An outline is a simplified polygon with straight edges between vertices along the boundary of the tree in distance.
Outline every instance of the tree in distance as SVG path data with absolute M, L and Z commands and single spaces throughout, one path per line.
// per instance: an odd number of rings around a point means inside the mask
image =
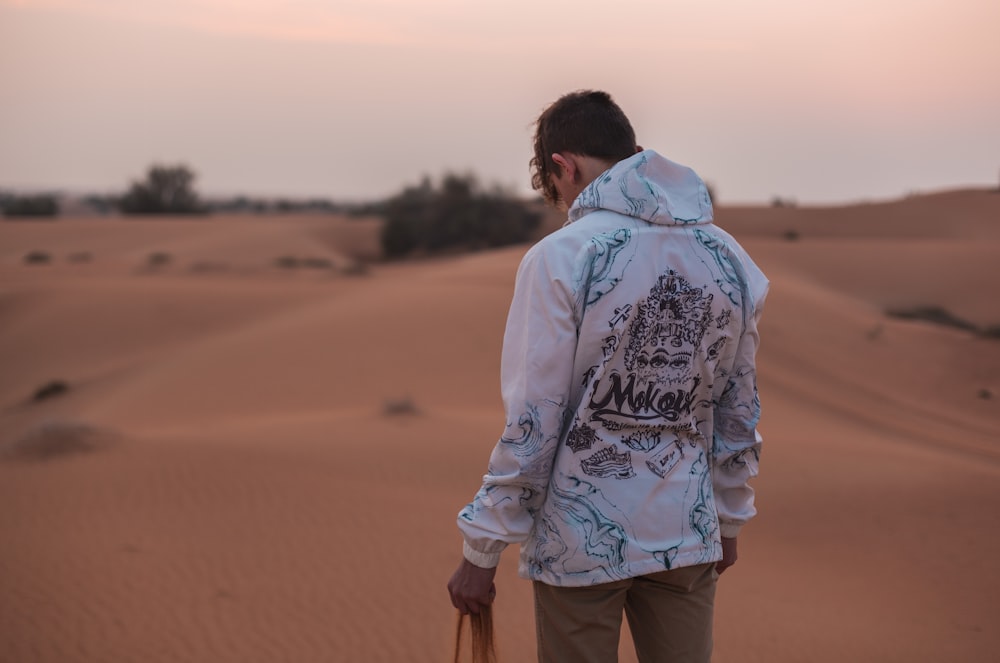
M 540 222 L 541 215 L 525 203 L 497 188 L 485 191 L 480 188 L 474 176 L 449 174 L 444 176 L 438 187 L 434 187 L 427 177 L 418 187 L 410 187 L 386 201 L 381 212 L 385 219 L 381 239 L 385 255 L 391 259 L 414 253 L 431 254 L 463 250 L 475 250 L 512 244 L 527 241 Z
M 56 196 L 49 194 L 39 194 L 41 195 L 7 196 L 0 195 L 0 207 L 3 211 L 4 216 L 10 218 L 31 218 L 46 217 L 51 218 L 57 216 L 59 212 L 59 204 Z
M 197 214 L 205 212 L 194 189 L 195 173 L 183 164 L 173 166 L 163 165 L 154 165 L 149 168 L 145 181 L 134 181 L 119 203 L 121 211 L 126 214 Z

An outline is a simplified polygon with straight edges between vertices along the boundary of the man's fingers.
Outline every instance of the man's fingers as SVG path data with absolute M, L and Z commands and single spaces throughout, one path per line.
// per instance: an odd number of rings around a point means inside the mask
M 453 600 L 453 604 L 459 611 L 462 615 L 475 614 L 479 614 L 482 604 L 472 600 L 466 601 L 457 601 Z
M 450 592 L 450 596 L 452 604 L 462 615 L 473 614 L 478 614 L 482 606 L 488 606 L 494 601 L 496 594 L 495 588 L 491 588 L 486 597 L 476 596 L 470 596 L 460 593 Z
M 463 615 L 472 614 L 478 614 L 483 606 L 489 606 L 494 600 L 496 593 L 496 587 L 492 580 L 497 570 L 479 568 L 463 560 L 449 581 L 447 586 L 453 606 Z
M 738 556 L 737 540 L 735 537 L 731 538 L 723 537 L 721 541 L 723 555 L 722 559 L 717 563 L 716 568 L 717 573 L 721 575 L 724 571 L 736 563 Z
M 455 593 L 450 593 L 450 598 L 453 605 L 463 616 L 469 613 L 465 600 L 459 597 Z

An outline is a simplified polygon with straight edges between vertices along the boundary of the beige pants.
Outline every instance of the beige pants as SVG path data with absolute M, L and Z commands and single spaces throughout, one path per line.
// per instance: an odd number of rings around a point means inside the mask
M 712 649 L 712 622 L 716 581 L 715 562 L 665 571 L 626 580 L 584 587 L 558 587 L 534 582 L 538 658 L 540 663 L 609 663 L 616 662 L 623 611 L 627 617 L 639 663 L 704 663 L 710 661 Z

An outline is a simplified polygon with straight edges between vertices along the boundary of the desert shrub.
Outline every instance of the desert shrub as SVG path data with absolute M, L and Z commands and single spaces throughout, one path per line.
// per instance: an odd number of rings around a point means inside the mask
M 301 203 L 301 207 L 306 211 L 311 211 L 331 213 L 336 213 L 340 212 L 342 208 L 339 204 L 327 199 L 317 198 L 309 199 Z
M 1000 339 L 1000 325 L 991 325 L 981 329 L 980 334 L 987 338 L 996 339 Z
M 55 217 L 59 212 L 59 205 L 56 196 L 45 194 L 40 195 L 14 196 L 5 197 L 2 202 L 3 215 L 8 218 Z
M 1000 325 L 990 325 L 981 327 L 971 322 L 958 317 L 940 306 L 921 306 L 907 309 L 891 309 L 886 312 L 890 317 L 912 320 L 918 320 L 971 332 L 986 339 L 1000 339 Z
M 978 326 L 956 316 L 940 306 L 921 306 L 905 309 L 891 309 L 886 313 L 892 317 L 911 320 L 919 320 L 969 331 L 979 332 Z
M 333 269 L 333 263 L 329 259 L 322 257 L 306 257 L 301 260 L 301 265 L 306 268 L 313 269 Z
M 254 203 L 248 196 L 240 195 L 226 199 L 216 200 L 206 203 L 211 211 L 238 212 L 243 212 L 254 211 Z
M 42 423 L 26 432 L 0 448 L 0 455 L 9 459 L 27 461 L 43 461 L 69 455 L 94 451 L 114 440 L 109 432 L 99 430 L 81 422 L 62 420 L 50 420 Z
M 28 264 L 49 264 L 51 261 L 51 255 L 45 252 L 37 250 L 33 250 L 24 256 L 23 261 Z
M 32 396 L 32 400 L 37 402 L 66 394 L 69 390 L 69 386 L 65 381 L 56 380 L 47 383 L 37 389 Z
M 120 207 L 120 201 L 117 196 L 97 194 L 92 194 L 84 197 L 83 202 L 95 212 L 102 215 L 111 213 Z
M 394 416 L 415 414 L 419 411 L 414 402 L 409 398 L 387 399 L 383 405 L 383 413 L 388 416 Z
M 541 220 L 541 214 L 499 189 L 487 191 L 481 189 L 473 176 L 446 175 L 436 189 L 426 177 L 418 187 L 410 187 L 386 202 L 382 214 L 385 219 L 381 238 L 383 250 L 387 257 L 401 257 L 415 252 L 434 253 L 458 250 L 473 250 L 507 245 L 527 241 Z
M 271 206 L 269 202 L 263 199 L 255 198 L 251 198 L 244 195 L 240 195 L 232 198 L 224 199 L 218 199 L 204 203 L 206 211 L 213 212 L 246 212 L 258 214 L 268 212 Z
M 168 166 L 156 165 L 149 168 L 145 181 L 134 181 L 127 192 L 119 201 L 121 212 L 128 214 L 196 214 L 205 212 L 193 187 L 195 173 L 185 165 Z
M 218 198 L 204 202 L 205 211 L 218 212 L 239 212 L 262 213 L 272 212 L 285 213 L 323 213 L 330 214 L 339 213 L 346 210 L 344 206 L 329 199 L 321 198 L 307 198 L 303 199 L 281 198 L 274 200 L 258 198 L 251 198 L 245 195 L 239 195 L 231 198 Z
M 350 217 L 364 217 L 377 216 L 384 217 L 388 203 L 388 199 L 383 200 L 371 201 L 356 203 L 350 203 L 343 206 L 342 211 Z
M 276 267 L 284 269 L 295 269 L 299 268 L 328 270 L 333 269 L 334 265 L 330 259 L 323 257 L 306 257 L 300 258 L 293 256 L 282 256 L 275 259 L 274 263 Z
M 147 266 L 151 268 L 157 268 L 165 266 L 172 262 L 172 257 L 169 253 L 163 252 L 153 252 L 148 255 L 147 260 Z
M 283 213 L 290 213 L 313 212 L 334 213 L 340 211 L 340 206 L 330 200 L 318 198 L 299 200 L 284 198 L 280 198 L 272 205 L 275 211 Z

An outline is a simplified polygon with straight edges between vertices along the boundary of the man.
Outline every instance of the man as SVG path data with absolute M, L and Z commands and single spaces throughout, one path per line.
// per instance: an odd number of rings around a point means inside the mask
M 493 602 L 494 576 L 502 549 L 515 542 L 521 545 L 519 574 L 534 581 L 539 661 L 616 661 L 622 614 L 626 614 L 640 661 L 708 661 L 711 655 L 713 602 L 717 576 L 736 561 L 738 531 L 755 513 L 750 478 L 756 475 L 760 445 L 755 365 L 758 323 L 769 281 L 732 237 L 712 223 L 712 206 L 706 187 L 694 171 L 637 146 L 629 119 L 605 92 L 581 91 L 563 96 L 540 115 L 535 131 L 532 184 L 548 201 L 569 206 L 567 224 L 529 249 L 519 268 L 504 339 L 501 382 L 508 424 L 493 452 L 481 489 L 457 517 L 464 540 L 464 559 L 448 584 L 453 604 L 465 615 Z

